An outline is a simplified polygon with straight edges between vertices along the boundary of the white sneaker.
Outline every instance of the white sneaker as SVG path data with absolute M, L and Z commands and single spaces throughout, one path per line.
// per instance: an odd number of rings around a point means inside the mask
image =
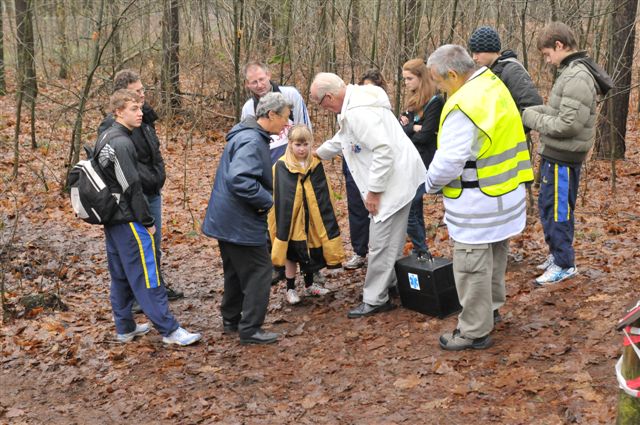
M 185 346 L 193 344 L 201 339 L 201 333 L 191 333 L 187 331 L 184 328 L 180 327 L 172 332 L 169 336 L 163 337 L 163 343 L 168 344 L 176 344 L 181 346 Z
M 543 274 L 536 279 L 536 284 L 542 286 L 556 283 L 566 279 L 572 277 L 578 273 L 576 266 L 564 269 L 553 263 Z
M 305 288 L 305 296 L 323 296 L 329 293 L 331 291 L 330 290 L 319 285 L 315 283 L 310 286 Z
M 323 284 L 327 281 L 326 280 L 325 276 L 320 273 L 320 271 L 318 271 L 313 274 L 313 281 L 314 283 Z
M 124 334 L 117 334 L 116 338 L 118 342 L 125 343 L 131 342 L 136 336 L 140 336 L 145 334 L 149 332 L 151 328 L 148 322 L 143 324 L 136 324 L 136 327 L 134 331 Z
M 351 270 L 357 269 L 363 267 L 366 263 L 366 257 L 357 255 L 358 254 L 354 254 L 349 261 L 345 262 L 344 269 Z
M 295 289 L 288 289 L 286 292 L 285 296 L 287 301 L 290 305 L 294 305 L 300 302 L 301 300 Z
M 549 254 L 543 263 L 540 264 L 536 266 L 537 269 L 542 270 L 547 270 L 551 265 L 555 264 L 553 254 Z

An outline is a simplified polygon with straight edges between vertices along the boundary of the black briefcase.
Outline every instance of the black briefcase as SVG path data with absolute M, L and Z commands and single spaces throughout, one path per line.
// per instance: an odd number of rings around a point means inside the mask
M 452 261 L 445 258 L 430 256 L 419 258 L 412 254 L 397 261 L 395 267 L 401 301 L 403 307 L 428 315 L 442 318 L 461 311 L 454 279 Z

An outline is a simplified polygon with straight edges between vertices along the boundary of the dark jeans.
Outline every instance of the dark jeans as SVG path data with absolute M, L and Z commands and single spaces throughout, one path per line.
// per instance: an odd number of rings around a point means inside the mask
M 540 218 L 545 236 L 545 240 L 554 259 L 555 264 L 562 268 L 569 268 L 575 266 L 575 253 L 573 248 L 574 226 L 574 213 L 579 185 L 580 167 L 573 167 L 553 162 L 543 158 L 541 164 L 541 182 L 538 203 Z
M 223 262 L 224 280 L 224 291 L 221 306 L 221 313 L 224 320 L 237 323 L 239 331 L 241 337 L 248 337 L 252 335 L 263 325 L 266 314 L 269 300 L 271 283 L 272 265 L 266 244 L 261 246 L 245 246 L 219 241 L 220 254 Z
M 413 245 L 413 252 L 417 254 L 427 252 L 427 248 L 425 240 L 426 236 L 423 211 L 423 196 L 426 192 L 424 183 L 418 187 L 415 196 L 411 203 L 407 227 L 407 233 L 409 236 Z
M 369 213 L 365 207 L 363 201 L 361 194 L 343 158 L 343 171 L 345 178 L 347 196 L 349 225 L 351 244 L 354 252 L 358 255 L 363 257 L 367 255 L 368 251 L 369 237 L 369 228 L 370 222 Z
M 151 214 L 154 217 L 156 230 L 154 234 L 154 240 L 156 256 L 160 280 L 163 286 L 165 286 L 165 282 L 161 268 L 161 251 L 162 229 L 162 197 L 159 193 L 158 195 L 145 195 Z

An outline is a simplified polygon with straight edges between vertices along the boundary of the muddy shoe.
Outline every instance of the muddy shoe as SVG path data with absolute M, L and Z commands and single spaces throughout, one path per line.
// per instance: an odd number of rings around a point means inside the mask
M 136 324 L 136 328 L 131 332 L 123 334 L 117 334 L 116 338 L 118 342 L 125 343 L 131 342 L 136 336 L 144 335 L 149 332 L 151 328 L 147 322 L 143 324 Z
M 132 307 L 132 309 L 131 309 L 133 314 L 139 314 L 143 312 L 141 307 L 137 300 L 134 300 Z
M 167 294 L 168 299 L 169 301 L 173 301 L 184 297 L 184 293 L 180 291 L 177 291 L 167 286 L 165 286 Z
M 366 263 L 366 257 L 355 254 L 354 254 L 351 259 L 344 264 L 344 269 L 349 270 L 354 270 L 363 267 Z
M 457 328 L 454 332 L 443 334 L 439 340 L 440 346 L 443 350 L 450 351 L 458 351 L 468 349 L 486 349 L 492 346 L 493 343 L 489 335 L 479 338 L 467 338 L 461 335 L 459 330 Z

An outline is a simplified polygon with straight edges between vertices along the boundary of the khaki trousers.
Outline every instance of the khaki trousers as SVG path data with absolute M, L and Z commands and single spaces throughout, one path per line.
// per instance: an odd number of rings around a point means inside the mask
M 363 302 L 372 305 L 381 305 L 388 301 L 388 288 L 395 285 L 397 281 L 394 268 L 396 260 L 401 257 L 406 238 L 407 225 L 411 201 L 383 222 L 376 223 L 372 218 L 370 223 L 368 263 L 367 273 L 365 279 L 363 294 Z
M 470 338 L 479 338 L 487 335 L 493 330 L 493 311 L 505 304 L 505 273 L 507 264 L 508 244 L 508 239 L 498 242 L 483 244 L 472 244 L 454 243 L 453 268 L 455 281 L 460 303 L 463 309 L 458 318 L 458 328 L 463 336 Z

